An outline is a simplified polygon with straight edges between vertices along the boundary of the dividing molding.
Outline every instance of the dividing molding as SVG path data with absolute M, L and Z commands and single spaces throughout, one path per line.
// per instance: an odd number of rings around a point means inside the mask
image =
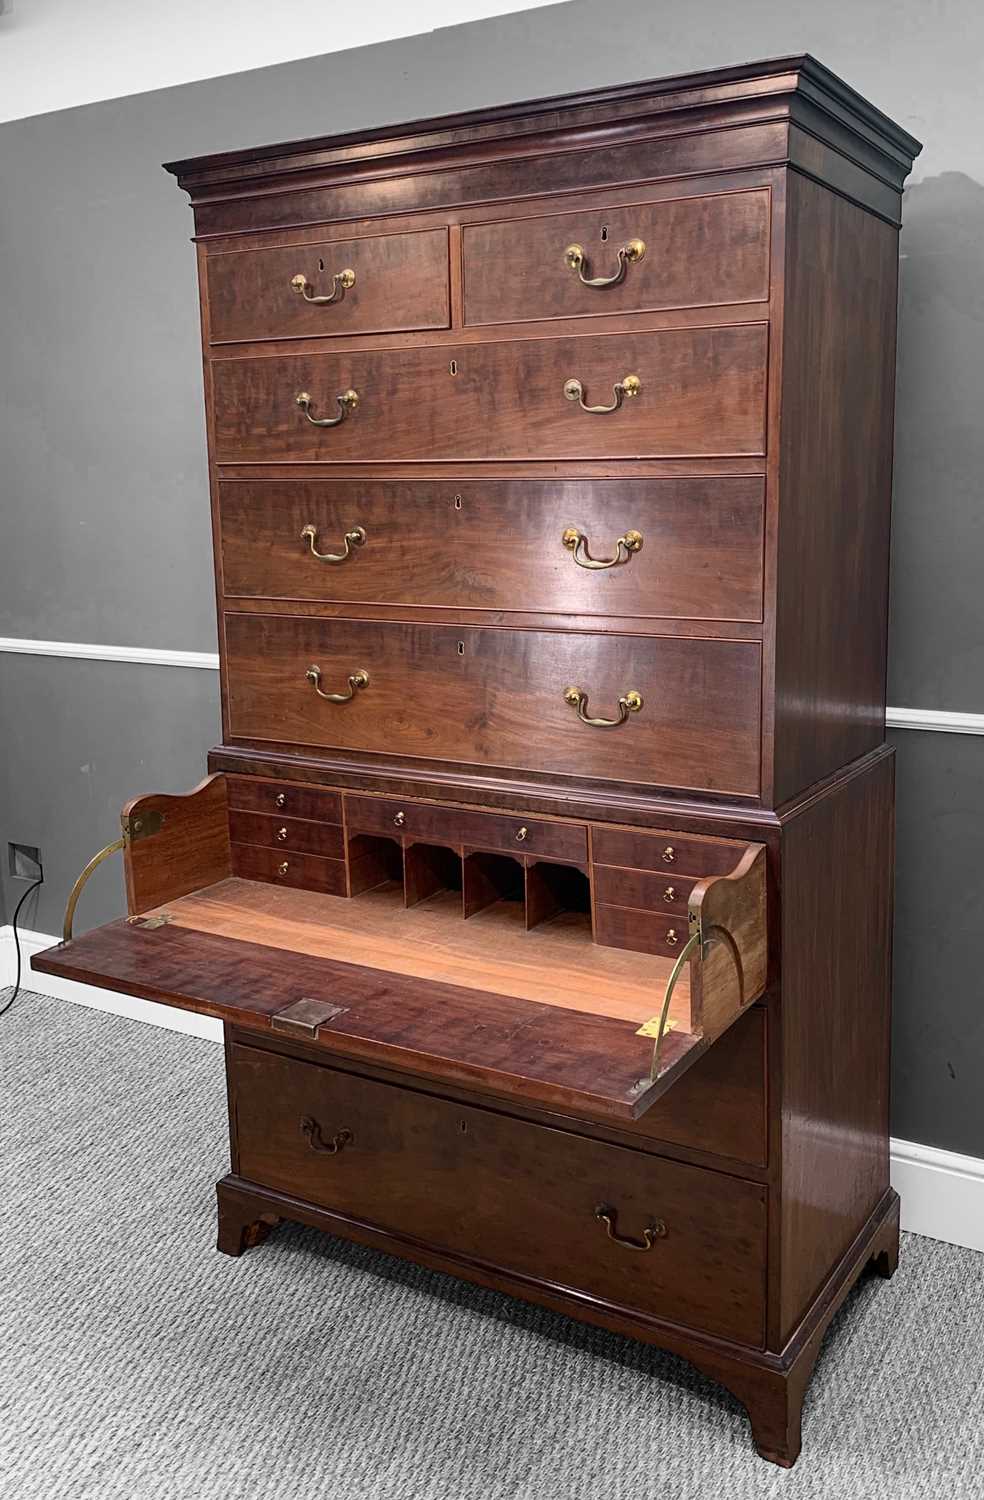
M 34 655 L 158 666 L 181 667 L 218 671 L 219 658 L 217 653 L 211 653 L 171 650 L 146 647 L 131 647 L 91 643 L 81 643 L 11 638 L 0 638 L 0 652 L 23 655 Z
M 195 652 L 152 648 L 0 637 L 0 651 L 12 654 L 47 656 L 158 666 L 181 667 L 218 671 L 219 667 L 218 653 Z M 984 713 L 979 713 L 890 706 L 885 710 L 888 729 L 904 729 L 984 735 Z
M 984 1160 L 920 1144 L 895 1139 L 891 1143 L 891 1181 L 901 1197 L 902 1229 L 984 1253 Z M 59 939 L 32 931 L 20 932 L 23 989 L 126 1018 L 215 1042 L 222 1041 L 222 1024 L 216 1019 L 49 975 L 37 976 L 30 969 L 30 955 L 54 945 Z M 13 931 L 10 925 L 0 928 L 0 990 L 15 983 L 16 958 Z

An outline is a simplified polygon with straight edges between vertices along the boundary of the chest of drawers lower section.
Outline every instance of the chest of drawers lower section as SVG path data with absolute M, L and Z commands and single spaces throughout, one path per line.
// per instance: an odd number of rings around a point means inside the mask
M 580 1291 L 594 1298 L 761 1348 L 765 1332 L 766 1187 L 757 1183 L 505 1115 L 235 1042 L 229 1047 L 230 1093 L 234 1122 L 234 1172 L 249 1181 L 497 1269 Z

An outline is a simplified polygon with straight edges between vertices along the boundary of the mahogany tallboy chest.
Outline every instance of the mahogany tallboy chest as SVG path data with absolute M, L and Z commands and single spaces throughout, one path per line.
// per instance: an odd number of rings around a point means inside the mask
M 867 1263 L 890 1276 L 898 1255 L 898 1199 L 889 1187 L 888 1122 L 894 763 L 883 739 L 900 190 L 919 144 L 808 56 L 171 165 L 194 208 L 199 265 L 223 700 L 223 740 L 194 792 L 137 797 L 121 815 L 129 916 L 72 940 L 45 953 L 34 967 L 219 1017 L 225 1022 L 232 1170 L 218 1185 L 219 1249 L 236 1256 L 282 1218 L 297 1220 L 662 1346 L 724 1383 L 748 1409 L 758 1451 L 785 1466 L 798 1456 L 803 1393 L 828 1322 Z

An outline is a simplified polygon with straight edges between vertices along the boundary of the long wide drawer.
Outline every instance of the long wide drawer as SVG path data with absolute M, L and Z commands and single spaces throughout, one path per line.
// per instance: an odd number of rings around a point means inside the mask
M 209 254 L 205 265 L 211 342 L 326 336 L 357 333 L 444 328 L 449 324 L 448 252 L 446 229 Z
M 292 461 L 353 462 L 539 458 L 672 457 L 763 454 L 765 446 L 767 324 L 751 324 L 558 339 L 523 339 L 469 344 L 212 361 L 216 456 L 220 463 Z M 616 397 L 629 375 L 639 378 L 638 394 Z M 581 406 L 613 406 L 600 414 Z M 580 402 L 570 382 L 579 382 Z M 356 404 L 341 401 L 353 392 Z
M 471 325 L 743 302 L 768 298 L 770 191 L 760 188 L 740 192 L 688 197 L 468 225 L 462 229 L 465 321 Z
M 369 480 L 223 481 L 219 487 L 223 587 L 228 596 L 592 615 L 758 621 L 762 614 L 764 480 L 757 476 L 702 478 L 462 482 Z
M 755 795 L 759 785 L 760 646 L 756 642 L 538 632 L 241 614 L 225 615 L 229 731 L 232 737 L 386 754 L 398 745 L 401 755 L 469 764 L 603 778 L 608 780 Z M 617 726 L 605 729 L 584 720 L 601 718 Z M 343 702 L 325 701 L 324 693 L 345 697 Z
M 230 1058 L 237 1125 L 240 1176 L 436 1247 L 753 1345 L 763 1343 L 766 1191 L 761 1185 L 371 1080 L 235 1043 Z

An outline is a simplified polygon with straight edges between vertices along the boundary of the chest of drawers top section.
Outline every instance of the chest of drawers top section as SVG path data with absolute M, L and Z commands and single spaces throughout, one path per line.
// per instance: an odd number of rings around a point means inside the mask
M 383 765 L 381 757 L 597 779 L 777 803 L 870 749 L 882 739 L 896 241 L 901 186 L 915 143 L 812 60 L 798 58 L 374 132 L 180 163 L 171 168 L 193 198 L 199 253 L 227 744 Z

